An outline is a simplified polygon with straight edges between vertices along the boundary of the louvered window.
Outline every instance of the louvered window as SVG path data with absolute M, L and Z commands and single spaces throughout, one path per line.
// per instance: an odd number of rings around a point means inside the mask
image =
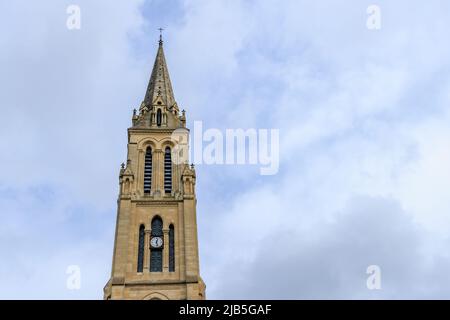
M 152 175 L 152 151 L 151 147 L 148 147 L 146 151 L 145 157 L 144 168 L 144 193 L 150 193 L 151 189 Z
M 171 193 L 172 189 L 172 166 L 171 153 L 171 149 L 167 146 L 165 150 L 164 165 L 164 187 L 165 193 Z

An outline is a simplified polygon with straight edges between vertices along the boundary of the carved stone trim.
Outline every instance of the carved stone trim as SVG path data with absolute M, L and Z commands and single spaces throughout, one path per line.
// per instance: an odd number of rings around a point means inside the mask
M 135 202 L 137 206 L 156 206 L 167 205 L 178 206 L 178 203 L 181 201 L 176 200 L 178 201 L 137 201 Z
M 111 283 L 113 285 L 124 285 L 125 283 L 125 277 L 113 277 Z
M 132 127 L 134 128 L 129 128 L 129 133 L 141 134 L 158 133 L 167 133 L 171 134 L 171 133 L 178 128 L 174 128 L 176 127 L 169 129 L 171 128 L 144 128 Z

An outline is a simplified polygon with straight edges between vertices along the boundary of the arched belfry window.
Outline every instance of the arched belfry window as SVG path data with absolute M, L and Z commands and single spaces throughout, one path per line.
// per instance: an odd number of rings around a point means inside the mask
M 162 248 L 153 248 L 151 249 L 150 260 L 150 271 L 153 272 L 162 272 L 162 265 L 163 259 Z M 163 237 L 163 233 L 162 229 L 163 225 L 161 218 L 157 217 L 156 217 L 152 220 L 151 225 L 151 236 L 154 237 Z
M 146 151 L 144 165 L 144 193 L 150 193 L 151 189 L 152 171 L 152 151 L 151 147 L 148 147 Z
M 171 149 L 167 146 L 165 150 L 164 163 L 164 187 L 165 193 L 171 193 L 172 189 L 172 168 Z
M 175 238 L 174 230 L 174 226 L 171 224 L 169 228 L 169 272 L 174 272 L 175 270 L 175 241 L 174 236 Z
M 156 118 L 158 128 L 160 125 L 161 127 L 162 119 L 162 114 L 161 109 L 158 109 L 157 111 Z
M 144 225 L 141 225 L 139 229 L 138 251 L 137 270 L 137 272 L 143 272 L 143 267 L 144 251 L 145 233 L 145 229 Z

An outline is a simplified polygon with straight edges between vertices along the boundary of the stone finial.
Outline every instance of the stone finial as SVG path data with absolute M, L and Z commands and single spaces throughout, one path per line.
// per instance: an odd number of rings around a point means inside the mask
M 135 126 L 139 118 L 139 116 L 137 114 L 137 110 L 135 109 L 133 109 L 132 124 L 134 126 Z
M 187 126 L 186 125 L 186 112 L 183 108 L 182 113 L 181 117 L 180 115 L 180 120 L 182 124 L 183 127 Z

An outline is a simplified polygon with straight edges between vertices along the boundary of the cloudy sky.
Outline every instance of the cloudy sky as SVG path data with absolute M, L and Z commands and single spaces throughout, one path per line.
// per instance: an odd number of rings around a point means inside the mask
M 188 126 L 201 119 L 205 128 L 274 128 L 280 131 L 280 169 L 277 175 L 261 176 L 255 165 L 197 165 L 198 214 L 201 272 L 207 286 L 208 299 L 253 298 L 363 298 L 450 298 L 450 68 L 450 3 L 445 0 L 416 1 L 250 0 L 197 0 L 57 1 L 0 1 L 0 165 L 0 298 L 21 298 L 102 299 L 102 288 L 110 276 L 118 187 L 118 170 L 126 155 L 127 129 L 131 124 L 132 109 L 141 105 L 157 48 L 158 27 L 164 27 L 165 52 L 178 106 L 187 110 Z M 81 30 L 68 30 L 66 8 L 73 3 L 81 8 Z M 81 289 L 68 291 L 66 270 L 69 265 L 81 267 Z M 375 3 L 381 10 L 381 30 L 367 29 L 367 7 Z M 366 268 L 376 264 L 381 270 L 381 290 L 368 290 Z

